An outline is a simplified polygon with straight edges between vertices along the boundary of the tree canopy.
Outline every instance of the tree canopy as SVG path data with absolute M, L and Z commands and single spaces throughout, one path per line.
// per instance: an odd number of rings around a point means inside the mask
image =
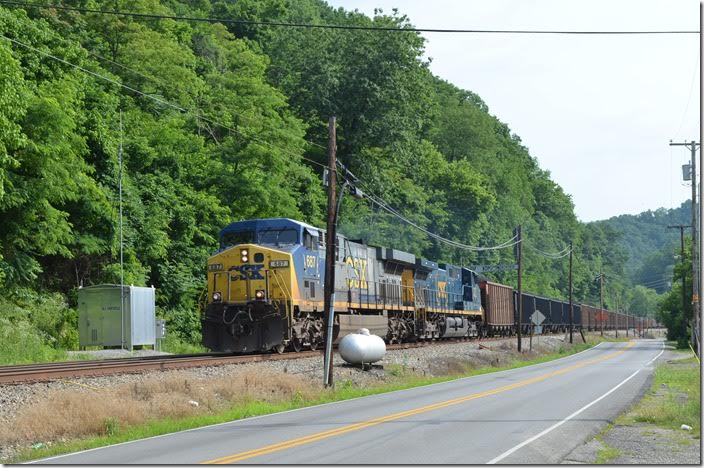
M 653 311 L 652 293 L 631 289 L 628 249 L 633 233 L 609 223 L 582 224 L 576 219 L 573 202 L 504 122 L 492 114 L 479 96 L 432 75 L 423 56 L 425 41 L 420 34 L 275 27 L 137 18 L 48 9 L 0 7 L 0 26 L 7 39 L 0 39 L 0 273 L 7 292 L 26 287 L 73 297 L 77 286 L 119 281 L 118 181 L 123 179 L 125 283 L 156 286 L 160 308 L 187 340 L 197 341 L 197 303 L 204 285 L 206 259 L 216 248 L 217 230 L 235 220 L 283 215 L 322 226 L 325 200 L 320 164 L 324 163 L 328 116 L 338 117 L 338 157 L 360 180 L 360 188 L 381 198 L 415 223 L 442 236 L 470 245 L 496 245 L 511 238 L 516 224 L 525 226 L 525 289 L 534 293 L 567 298 L 567 261 L 547 258 L 538 251 L 561 251 L 572 241 L 575 252 L 574 292 L 578 302 L 597 303 L 599 290 L 594 278 L 601 270 L 610 275 L 608 307 L 630 303 L 640 315 Z M 411 20 L 397 11 L 370 16 L 331 7 L 321 0 L 242 0 L 238 1 L 116 0 L 113 9 L 174 15 L 404 28 Z M 438 260 L 470 266 L 513 262 L 512 248 L 482 253 L 464 251 L 440 243 L 366 201 L 345 197 L 341 214 L 342 233 Z M 496 273 L 495 279 L 514 285 L 515 272 Z M 69 0 L 66 5 L 96 7 L 93 1 Z

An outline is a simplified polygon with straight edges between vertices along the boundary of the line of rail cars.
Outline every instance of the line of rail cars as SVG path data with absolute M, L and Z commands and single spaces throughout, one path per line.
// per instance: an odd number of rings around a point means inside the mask
M 274 218 L 234 222 L 220 232 L 220 249 L 208 259 L 207 302 L 202 319 L 203 342 L 210 350 L 228 352 L 249 352 L 315 349 L 323 343 L 323 288 L 325 280 L 325 232 L 305 223 L 285 218 Z M 480 279 L 474 271 L 455 265 L 439 263 L 391 248 L 369 245 L 338 235 L 335 259 L 334 340 L 363 327 L 391 343 L 416 340 L 515 334 L 517 294 L 512 287 Z M 538 309 L 546 316 L 545 331 L 566 330 L 569 325 L 569 305 L 561 301 L 523 294 L 525 332 L 529 331 L 529 315 Z M 584 327 L 581 306 L 575 305 L 575 325 Z M 616 326 L 615 318 L 613 323 L 607 321 L 606 328 Z

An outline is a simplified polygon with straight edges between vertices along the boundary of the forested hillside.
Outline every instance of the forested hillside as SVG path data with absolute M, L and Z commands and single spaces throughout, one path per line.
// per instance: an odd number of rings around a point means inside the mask
M 679 255 L 681 246 L 679 229 L 672 229 L 667 226 L 681 225 L 691 225 L 691 201 L 687 200 L 680 207 L 672 209 L 661 208 L 653 211 L 649 210 L 637 215 L 620 215 L 603 221 L 599 221 L 592 224 L 602 227 L 608 226 L 622 233 L 622 237 L 619 242 L 620 246 L 628 253 L 628 259 L 625 265 L 625 271 L 632 283 L 649 286 L 661 293 L 669 288 L 669 283 L 672 278 L 673 266 L 677 260 L 674 255 Z M 685 237 L 692 235 L 690 229 L 685 229 Z
M 338 157 L 360 180 L 361 189 L 380 197 L 415 223 L 448 238 L 471 245 L 495 245 L 512 238 L 515 225 L 522 224 L 525 240 L 525 289 L 540 294 L 567 297 L 568 259 L 551 260 L 538 251 L 558 252 L 572 242 L 575 250 L 574 298 L 596 304 L 599 290 L 594 278 L 602 270 L 610 276 L 606 305 L 640 303 L 626 276 L 630 235 L 613 223 L 581 224 L 575 217 L 572 200 L 538 164 L 516 134 L 476 95 L 433 76 L 423 58 L 424 39 L 415 33 L 272 27 L 248 24 L 145 18 L 51 9 L 0 7 L 0 211 L 0 280 L 4 283 L 0 327 L 7 343 L 24 339 L 13 330 L 34 330 L 54 348 L 75 346 L 75 292 L 79 285 L 119 282 L 118 189 L 118 148 L 122 146 L 126 283 L 156 286 L 159 311 L 182 342 L 199 342 L 198 300 L 204 288 L 205 260 L 216 248 L 217 230 L 231 221 L 257 217 L 286 216 L 323 226 L 325 196 L 321 181 L 329 115 L 338 117 Z M 160 1 L 155 0 L 63 1 L 64 5 L 166 15 L 303 23 L 407 27 L 412 23 L 400 13 L 366 15 L 332 8 L 319 0 Z M 477 254 L 443 245 L 365 201 L 345 197 L 341 215 L 341 231 L 349 236 L 406 250 L 437 260 L 473 265 L 513 262 L 512 248 Z M 496 278 L 514 285 L 516 272 L 505 272 Z M 37 321 L 50 310 L 51 327 Z

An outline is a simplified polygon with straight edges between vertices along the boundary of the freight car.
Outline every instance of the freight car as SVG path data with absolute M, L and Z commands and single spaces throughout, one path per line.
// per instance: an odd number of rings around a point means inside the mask
M 323 288 L 325 280 L 325 232 L 305 223 L 284 218 L 235 221 L 220 232 L 220 250 L 208 259 L 208 301 L 202 321 L 204 345 L 213 350 L 231 352 L 283 351 L 287 348 L 298 351 L 304 347 L 315 349 L 323 343 Z M 399 250 L 366 244 L 338 235 L 335 263 L 335 311 L 334 336 L 338 339 L 362 327 L 390 342 L 424 339 L 477 336 L 483 318 L 476 274 L 471 270 L 448 264 L 440 264 Z
M 512 287 L 499 284 L 488 281 L 480 281 L 481 297 L 481 301 L 484 312 L 484 322 L 481 328 L 481 335 L 501 336 L 512 335 L 515 331 L 515 314 L 514 291 Z

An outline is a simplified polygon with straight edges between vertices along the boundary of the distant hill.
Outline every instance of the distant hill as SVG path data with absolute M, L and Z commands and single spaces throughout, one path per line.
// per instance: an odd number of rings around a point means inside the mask
M 660 292 L 668 288 L 665 280 L 671 279 L 672 267 L 675 261 L 674 255 L 679 251 L 680 242 L 678 229 L 668 229 L 668 225 L 691 224 L 691 203 L 688 199 L 680 207 L 671 209 L 660 208 L 656 210 L 649 210 L 636 215 L 622 215 L 591 223 L 602 227 L 607 226 L 623 234 L 618 243 L 628 254 L 628 259 L 625 266 L 625 271 L 629 279 L 635 284 L 641 284 L 652 287 Z M 690 230 L 685 230 L 687 236 Z

